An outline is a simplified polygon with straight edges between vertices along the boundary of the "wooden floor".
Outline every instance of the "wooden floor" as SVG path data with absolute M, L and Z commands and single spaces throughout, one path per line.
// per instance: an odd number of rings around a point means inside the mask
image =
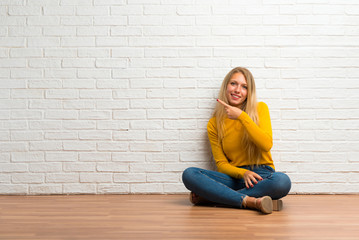
M 94 239 L 98 240 L 113 239 L 234 239 L 331 239 L 335 240 L 346 239 L 359 239 L 359 195 L 291 195 L 284 198 L 284 207 L 282 211 L 273 213 L 269 215 L 263 215 L 256 211 L 210 206 L 193 206 L 189 203 L 187 195 L 81 195 L 63 196 L 0 196 L 0 239 L 45 239 L 49 240 L 60 239 Z

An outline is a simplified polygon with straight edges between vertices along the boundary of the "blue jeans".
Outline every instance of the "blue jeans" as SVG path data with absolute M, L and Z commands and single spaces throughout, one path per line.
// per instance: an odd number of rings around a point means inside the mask
M 269 196 L 273 199 L 279 199 L 285 196 L 289 193 L 291 186 L 291 180 L 286 174 L 279 172 L 275 172 L 275 170 L 269 166 L 263 165 L 256 166 L 252 169 L 249 167 L 241 167 L 252 171 L 260 175 L 264 179 L 256 184 L 251 188 L 247 189 L 244 180 L 233 178 L 223 173 L 192 167 L 186 169 L 182 175 L 183 182 L 187 189 L 212 202 L 242 208 L 242 201 L 246 196 L 257 197 Z

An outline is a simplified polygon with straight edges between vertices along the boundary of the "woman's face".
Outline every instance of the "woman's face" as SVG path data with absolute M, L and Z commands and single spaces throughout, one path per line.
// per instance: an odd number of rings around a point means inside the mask
M 233 74 L 227 86 L 226 96 L 230 105 L 232 106 L 241 107 L 241 106 L 246 99 L 247 97 L 247 82 L 243 74 L 241 73 L 236 73 L 234 74 Z

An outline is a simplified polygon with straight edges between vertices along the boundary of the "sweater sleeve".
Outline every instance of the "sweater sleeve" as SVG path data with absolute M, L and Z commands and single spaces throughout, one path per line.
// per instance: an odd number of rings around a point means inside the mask
M 211 121 L 209 121 L 207 126 L 207 130 L 208 136 L 210 142 L 213 155 L 217 168 L 219 172 L 224 173 L 234 178 L 243 178 L 244 173 L 249 170 L 238 168 L 230 164 L 228 159 L 223 151 L 221 144 L 218 139 L 217 128 L 216 130 L 215 124 Z
M 249 135 L 250 138 L 254 143 L 257 146 L 263 151 L 267 152 L 271 149 L 273 145 L 272 134 L 272 130 L 270 116 L 268 107 L 263 101 L 258 104 L 258 109 L 259 125 L 255 124 L 248 114 L 243 111 L 238 119 L 243 125 Z

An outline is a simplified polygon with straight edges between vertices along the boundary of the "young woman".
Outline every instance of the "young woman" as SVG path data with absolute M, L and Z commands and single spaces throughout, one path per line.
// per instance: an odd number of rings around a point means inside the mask
M 234 207 L 256 209 L 267 214 L 273 211 L 273 200 L 279 199 L 287 195 L 291 187 L 291 182 L 287 174 L 276 172 L 270 151 L 272 147 L 272 131 L 269 110 L 264 102 L 257 103 L 255 83 L 252 74 L 246 68 L 238 67 L 231 70 L 223 80 L 216 106 L 212 117 L 209 121 L 207 127 L 208 136 L 218 172 L 192 167 L 185 170 L 182 176 L 185 187 L 191 191 L 190 200 L 194 205 L 206 201 L 227 205 Z

